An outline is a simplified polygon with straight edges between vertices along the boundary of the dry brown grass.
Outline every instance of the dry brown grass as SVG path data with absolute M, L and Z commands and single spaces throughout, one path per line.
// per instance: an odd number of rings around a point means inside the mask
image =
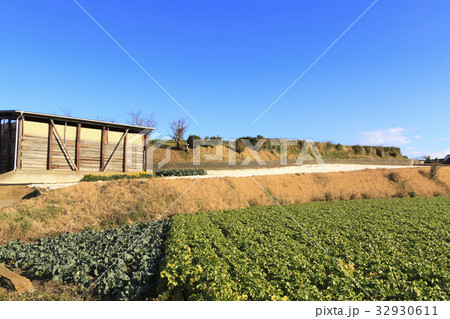
M 102 228 L 140 221 L 148 221 L 159 216 L 193 183 L 195 179 L 172 179 L 154 178 L 143 180 L 125 180 L 96 183 L 81 183 L 75 186 L 61 190 L 48 192 L 37 198 L 26 200 L 0 211 L 0 244 L 15 239 L 30 240 L 67 231 L 76 232 L 88 228 Z M 413 191 L 417 196 L 450 195 L 450 167 L 442 167 L 438 173 L 437 179 L 433 180 L 427 177 L 429 168 L 415 168 L 391 170 L 370 170 L 347 172 L 261 176 L 254 177 L 256 181 L 282 204 L 294 204 L 327 199 L 344 200 L 366 198 L 377 198 L 407 196 Z M 273 205 L 272 201 L 250 177 L 240 178 L 215 178 L 199 179 L 191 189 L 172 207 L 166 216 L 181 213 L 190 213 L 202 210 L 212 210 L 233 209 L 259 205 Z M 390 181 L 388 175 L 393 171 L 400 177 L 398 182 Z

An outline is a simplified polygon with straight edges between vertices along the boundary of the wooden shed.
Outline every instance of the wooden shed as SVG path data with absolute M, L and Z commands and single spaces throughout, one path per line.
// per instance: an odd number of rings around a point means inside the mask
M 21 170 L 95 172 L 129 172 L 146 170 L 146 147 L 149 134 L 155 129 L 151 128 L 101 121 L 13 110 L 14 111 L 0 111 L 0 173 Z

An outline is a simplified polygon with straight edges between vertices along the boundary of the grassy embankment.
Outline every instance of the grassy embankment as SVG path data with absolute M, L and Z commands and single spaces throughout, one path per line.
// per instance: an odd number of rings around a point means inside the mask
M 400 149 L 395 147 L 367 146 L 355 145 L 347 146 L 349 145 L 334 144 L 330 142 L 316 142 L 315 144 L 323 159 L 401 159 L 405 158 L 401 153 Z M 186 151 L 184 150 L 176 150 L 176 143 L 173 141 L 168 141 L 165 146 L 171 146 L 170 154 L 171 153 L 170 163 L 192 163 L 193 159 L 193 150 Z M 259 149 L 259 153 L 263 160 L 268 161 L 275 161 L 280 159 L 280 146 L 271 146 L 269 140 Z M 288 158 L 293 160 L 297 158 L 303 145 L 303 141 L 298 141 L 297 145 L 292 145 L 288 146 Z M 166 155 L 166 151 L 164 146 L 154 151 L 154 162 L 156 163 L 164 159 Z M 223 141 L 223 161 L 228 162 L 231 152 L 228 141 Z M 253 158 L 249 151 L 246 149 L 239 153 L 234 154 L 237 162 L 243 161 L 247 156 Z M 216 148 L 212 146 L 208 147 L 203 146 L 199 149 L 204 162 L 203 154 L 216 154 Z M 252 141 L 255 146 L 257 138 Z
M 36 198 L 23 201 L 13 206 L 0 210 L 0 244 L 19 239 L 27 241 L 64 232 L 77 232 L 87 229 L 104 229 L 110 226 L 117 226 L 141 221 L 145 222 L 159 217 L 195 181 L 191 179 L 178 179 L 174 180 L 152 178 L 139 180 L 124 180 L 96 183 L 82 183 L 69 188 L 48 192 Z M 295 204 L 316 201 L 345 200 L 367 198 L 408 197 L 424 197 L 450 194 L 450 168 L 442 167 L 435 178 L 430 178 L 430 168 L 409 168 L 394 170 L 372 170 L 332 173 L 275 175 L 254 177 L 259 184 L 282 204 Z M 274 205 L 272 201 L 251 178 L 208 178 L 198 180 L 170 209 L 165 216 L 182 213 L 243 208 L 264 205 Z

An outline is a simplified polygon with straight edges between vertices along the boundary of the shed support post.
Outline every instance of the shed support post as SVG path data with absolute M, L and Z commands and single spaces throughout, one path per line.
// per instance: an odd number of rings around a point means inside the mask
M 128 131 L 126 131 L 125 134 L 124 138 L 123 151 L 123 172 L 126 173 L 127 171 L 127 137 Z
M 48 140 L 48 144 L 47 163 L 47 170 L 52 170 L 52 162 L 53 144 L 53 126 L 50 120 L 49 125 Z
M 81 127 L 81 123 L 78 123 L 77 126 L 76 136 L 75 147 L 75 164 L 77 168 L 77 170 L 80 170 L 80 153 Z
M 21 169 L 22 167 L 22 142 L 24 126 L 24 118 L 22 115 L 17 122 L 16 125 L 18 125 L 17 133 L 18 131 L 17 138 L 17 144 L 16 142 L 17 147 L 16 152 L 17 156 L 16 169 Z
M 8 123 L 7 130 L 8 134 L 7 149 L 6 165 L 7 171 L 13 170 L 11 168 L 11 146 L 12 142 L 11 137 L 11 132 L 12 128 L 11 121 L 9 118 Z
M 3 150 L 3 119 L 0 118 L 0 167 L 1 167 L 2 158 Z M 2 173 L 4 172 L 0 169 L 0 173 Z
M 148 135 L 147 133 L 144 137 L 144 171 L 148 172 L 152 169 L 149 166 L 150 160 L 149 162 L 148 156 L 149 152 L 148 151 Z
M 106 137 L 106 127 L 102 127 L 101 141 L 100 160 L 100 171 L 103 172 L 105 168 L 105 155 Z

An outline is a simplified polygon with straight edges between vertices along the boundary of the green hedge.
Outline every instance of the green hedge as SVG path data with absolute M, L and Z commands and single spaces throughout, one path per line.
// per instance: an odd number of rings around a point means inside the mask
M 125 173 L 108 175 L 94 174 L 87 174 L 80 180 L 85 182 L 104 181 L 116 180 L 125 179 L 136 179 L 156 177 L 173 176 L 184 176 L 205 175 L 208 173 L 203 169 L 165 169 L 161 170 L 156 170 L 152 173 L 143 172 L 131 173 Z
M 201 175 L 205 175 L 207 174 L 205 170 L 203 169 L 165 169 L 161 170 L 156 170 L 153 172 L 155 176 L 159 177 L 164 176 L 188 176 Z
M 146 178 L 150 178 L 154 176 L 152 173 L 141 172 L 139 173 L 134 173 L 126 174 L 128 173 L 118 174 L 108 175 L 92 174 L 88 174 L 84 176 L 81 180 L 82 181 L 88 182 L 101 181 L 118 180 L 123 179 L 135 179 Z

